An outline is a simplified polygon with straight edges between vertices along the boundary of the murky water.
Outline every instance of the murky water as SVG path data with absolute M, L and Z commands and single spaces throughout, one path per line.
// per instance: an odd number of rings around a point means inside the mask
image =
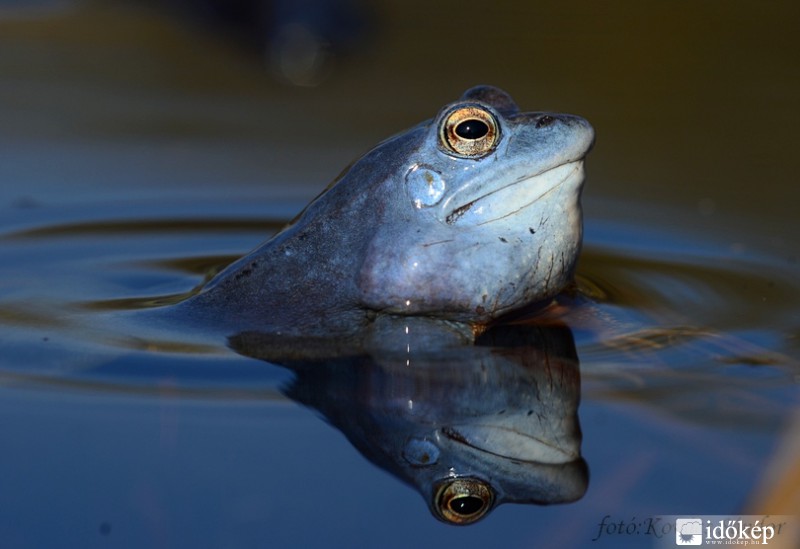
M 797 272 L 777 259 L 717 250 L 713 242 L 685 244 L 680 236 L 637 232 L 634 227 L 590 220 L 578 283 L 589 299 L 565 303 L 548 319 L 570 328 L 580 367 L 580 383 L 569 390 L 582 400 L 577 412 L 584 438 L 580 451 L 591 472 L 585 496 L 575 504 L 555 507 L 504 505 L 467 533 L 440 526 L 429 514 L 426 503 L 408 487 L 370 464 L 341 436 L 364 409 L 347 419 L 336 403 L 318 399 L 344 389 L 339 384 L 297 388 L 292 379 L 303 369 L 286 368 L 236 354 L 227 340 L 198 342 L 188 333 L 152 334 L 99 329 L 91 320 L 113 310 L 128 310 L 178 298 L 276 228 L 276 218 L 289 217 L 293 204 L 170 203 L 133 220 L 117 210 L 112 213 L 37 210 L 24 212 L 25 221 L 3 233 L 3 415 L 8 446 L 2 457 L 3 470 L 12 473 L 3 496 L 15 521 L 4 534 L 27 544 L 52 543 L 52 530 L 36 528 L 40 517 L 64 522 L 61 530 L 98 544 L 118 537 L 122 546 L 201 544 L 210 538 L 221 545 L 321 544 L 333 534 L 343 544 L 384 544 L 400 547 L 418 541 L 443 543 L 467 537 L 525 546 L 548 530 L 565 537 L 563 543 L 580 545 L 596 536 L 597 522 L 608 513 L 620 521 L 681 512 L 688 507 L 730 513 L 748 503 L 779 442 L 797 398 L 797 340 L 784 328 L 798 309 Z M 338 372 L 373 387 L 371 399 L 380 399 L 379 384 L 395 399 L 405 399 L 408 383 L 358 364 L 338 366 Z M 438 372 L 454 392 L 464 392 L 458 377 Z M 407 393 L 408 400 L 425 401 L 417 393 Z
M 520 73 L 531 68 L 520 33 L 504 36 L 517 46 L 517 61 L 501 71 L 487 49 L 473 52 L 480 71 L 443 78 L 448 67 L 413 54 L 436 29 L 436 14 L 409 24 L 409 13 L 389 3 L 372 15 L 384 35 L 370 38 L 372 50 L 342 59 L 330 81 L 315 91 L 281 87 L 237 51 L 147 9 L 64 3 L 54 12 L 8 16 L 2 27 L 0 214 L 0 547 L 121 547 L 444 546 L 458 544 L 516 547 L 651 546 L 654 535 L 603 530 L 602 521 L 640 525 L 662 515 L 797 512 L 796 440 L 800 427 L 800 267 L 797 248 L 796 177 L 787 156 L 796 112 L 780 109 L 798 87 L 797 66 L 768 76 L 754 69 L 763 85 L 731 86 L 736 71 L 708 62 L 716 49 L 679 43 L 673 57 L 651 50 L 674 74 L 699 71 L 695 99 L 657 94 L 641 101 L 632 76 L 622 90 L 618 63 L 609 64 L 617 83 L 578 93 L 567 67 L 599 41 L 592 51 L 619 52 L 641 19 L 688 16 L 662 7 L 657 14 L 603 14 L 588 5 L 573 17 L 569 35 L 547 25 L 531 40 L 540 45 L 566 37 L 562 52 L 549 45 L 534 81 Z M 586 239 L 578 273 L 579 295 L 565 296 L 547 315 L 529 318 L 510 346 L 504 333 L 466 355 L 416 359 L 416 370 L 397 369 L 392 357 L 359 357 L 358 363 L 309 364 L 264 357 L 258 340 L 200 339 L 182 330 L 156 331 L 115 323 L 113 314 L 180 300 L 218 269 L 254 247 L 294 215 L 336 172 L 372 143 L 425 117 L 478 78 L 508 87 L 526 109 L 542 102 L 586 116 L 598 127 L 598 143 L 588 165 Z M 578 467 L 565 479 L 578 501 L 558 505 L 502 504 L 479 523 L 462 529 L 441 524 L 385 452 L 363 437 L 390 416 L 404 435 L 420 427 L 397 410 L 412 400 L 430 422 L 436 414 L 479 414 L 463 402 L 481 402 L 510 415 L 535 409 L 513 387 L 551 387 L 535 415 L 564 419 L 548 436 L 576 444 L 587 470 Z M 747 117 L 751 143 L 744 149 L 727 122 L 744 105 L 759 104 L 761 122 L 781 116 L 782 124 L 763 127 Z M 479 392 L 468 368 L 488 348 L 504 349 L 486 393 Z M 771 37 L 787 17 L 774 6 L 749 25 Z M 745 8 L 737 5 L 723 13 L 716 40 L 726 43 Z M 712 109 L 710 99 L 720 97 L 701 68 L 706 67 L 729 93 Z M 594 57 L 580 65 L 591 81 L 601 68 Z M 703 35 L 697 7 L 687 40 Z M 542 7 L 551 21 L 570 16 L 555 6 Z M 541 361 L 560 383 L 542 382 Z M 627 59 L 640 78 L 648 63 Z M 679 70 L 686 51 L 694 51 L 693 62 Z M 412 76 L 436 83 L 422 90 Z M 682 125 L 669 125 L 683 111 Z

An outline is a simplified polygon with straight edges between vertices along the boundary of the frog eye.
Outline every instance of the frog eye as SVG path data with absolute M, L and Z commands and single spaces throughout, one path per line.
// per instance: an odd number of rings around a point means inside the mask
M 445 150 L 458 156 L 472 158 L 482 157 L 494 149 L 499 139 L 499 127 L 497 121 L 492 113 L 478 105 L 467 105 L 458 107 L 448 113 L 444 118 L 440 128 L 440 141 Z
M 436 493 L 434 509 L 439 517 L 446 522 L 458 525 L 464 525 L 472 523 L 480 519 L 491 509 L 494 499 L 494 495 L 490 486 L 484 482 L 473 478 L 459 478 L 448 480 L 441 484 Z

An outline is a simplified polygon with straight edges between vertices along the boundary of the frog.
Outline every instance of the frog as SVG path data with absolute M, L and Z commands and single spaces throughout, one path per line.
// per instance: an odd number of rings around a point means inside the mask
M 281 391 L 292 400 L 321 414 L 329 425 L 339 430 L 366 459 L 418 491 L 434 518 L 452 526 L 468 526 L 484 519 L 498 506 L 506 503 L 546 505 L 570 503 L 583 498 L 589 484 L 588 466 L 581 453 L 582 436 L 578 415 L 580 395 L 580 365 L 571 329 L 565 325 L 498 324 L 479 335 L 473 345 L 440 349 L 415 345 L 408 351 L 388 352 L 382 348 L 372 353 L 297 353 L 261 333 L 249 332 L 232 337 L 229 346 L 241 355 L 286 368 L 294 374 Z M 354 494 L 358 491 L 358 481 L 354 479 Z
M 250 330 L 282 336 L 307 337 L 344 337 L 373 327 L 377 340 L 416 319 L 425 331 L 439 325 L 456 326 L 457 339 L 472 339 L 487 327 L 521 310 L 545 304 L 572 282 L 582 240 L 581 193 L 585 177 L 584 160 L 594 143 L 594 129 L 580 116 L 550 112 L 522 112 L 508 93 L 496 87 L 482 85 L 469 88 L 459 99 L 442 107 L 436 116 L 380 143 L 354 162 L 284 228 L 253 251 L 226 267 L 193 295 L 175 306 L 173 312 L 206 325 L 217 325 L 236 333 Z

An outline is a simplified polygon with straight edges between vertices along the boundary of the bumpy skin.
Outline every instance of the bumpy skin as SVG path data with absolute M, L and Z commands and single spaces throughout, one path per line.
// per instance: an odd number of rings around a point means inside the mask
M 583 118 L 555 113 L 520 113 L 511 98 L 501 90 L 485 86 L 469 89 L 459 101 L 443 108 L 438 116 L 379 144 L 350 167 L 282 232 L 220 273 L 203 291 L 179 306 L 195 318 L 224 324 L 227 328 L 293 335 L 332 335 L 355 332 L 381 316 L 401 317 L 420 316 L 450 320 L 469 326 L 486 325 L 509 312 L 556 295 L 572 278 L 582 239 L 580 196 L 583 180 L 583 159 L 593 144 L 594 131 Z M 440 130 L 449 114 L 466 105 L 491 113 L 497 123 L 497 140 L 489 152 L 478 157 L 466 157 L 449 150 Z

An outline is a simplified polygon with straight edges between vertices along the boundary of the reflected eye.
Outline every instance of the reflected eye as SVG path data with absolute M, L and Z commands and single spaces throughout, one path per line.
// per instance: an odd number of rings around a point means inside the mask
M 479 106 L 469 105 L 456 108 L 444 117 L 440 130 L 440 140 L 443 147 L 448 151 L 458 156 L 476 158 L 486 155 L 494 149 L 499 139 L 499 129 L 496 119 L 490 112 Z
M 438 488 L 435 498 L 435 510 L 439 517 L 446 522 L 458 525 L 464 525 L 472 523 L 483 517 L 490 509 L 494 500 L 494 495 L 490 486 L 479 480 L 472 478 L 459 478 L 446 481 Z

